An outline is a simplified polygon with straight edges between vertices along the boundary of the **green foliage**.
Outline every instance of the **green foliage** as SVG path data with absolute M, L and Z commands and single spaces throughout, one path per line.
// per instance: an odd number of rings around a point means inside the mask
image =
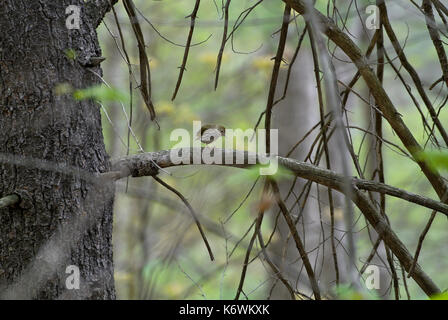
M 128 99 L 128 95 L 116 89 L 104 86 L 105 85 L 99 85 L 83 89 L 80 89 L 73 92 L 73 97 L 77 100 L 93 99 L 104 102 L 109 101 L 119 101 L 123 102 Z
M 371 291 L 367 292 L 368 291 L 361 292 L 354 289 L 348 285 L 346 284 L 342 284 L 338 286 L 337 286 L 335 290 L 335 293 L 337 297 L 337 299 L 344 300 L 368 300 L 375 299 L 378 298 L 374 295 L 370 294 Z
M 66 49 L 65 52 L 66 57 L 71 60 L 75 60 L 77 57 L 77 52 L 73 49 Z
M 345 300 L 364 300 L 362 294 L 356 291 L 348 285 L 340 285 L 336 287 L 335 292 L 338 299 Z
M 67 83 L 63 82 L 65 83 L 60 83 L 55 86 L 53 90 L 55 94 L 56 95 L 60 96 L 61 95 L 67 94 L 72 92 L 73 89 L 69 83 Z
M 430 151 L 423 151 L 419 153 L 418 154 L 417 159 L 425 161 L 433 170 L 448 170 L 448 152 L 444 151 L 438 151 L 432 150 Z
M 448 292 L 442 292 L 442 293 L 434 295 L 430 297 L 430 300 L 448 300 Z

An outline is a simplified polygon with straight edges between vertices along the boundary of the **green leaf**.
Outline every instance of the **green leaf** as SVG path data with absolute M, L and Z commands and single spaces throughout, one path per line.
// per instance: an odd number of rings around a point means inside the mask
M 103 102 L 110 101 L 120 101 L 122 102 L 128 100 L 128 94 L 122 92 L 116 89 L 111 88 L 103 85 L 95 86 L 83 89 L 76 90 L 73 94 L 73 96 L 76 100 L 80 100 L 91 99 L 98 100 Z
M 444 292 L 442 293 L 436 294 L 431 296 L 430 299 L 431 300 L 448 300 L 448 292 Z
M 352 288 L 348 285 L 340 285 L 336 287 L 335 292 L 337 296 L 338 299 L 343 300 L 365 300 L 369 298 L 365 296 L 360 292 L 359 292 Z
M 75 60 L 77 57 L 77 52 L 73 49 L 66 49 L 64 53 L 65 53 L 66 57 L 71 60 Z
M 418 161 L 419 160 L 425 161 L 431 169 L 436 170 L 448 170 L 448 152 L 444 151 L 439 151 L 433 150 L 431 151 L 423 151 L 418 153 L 416 157 Z

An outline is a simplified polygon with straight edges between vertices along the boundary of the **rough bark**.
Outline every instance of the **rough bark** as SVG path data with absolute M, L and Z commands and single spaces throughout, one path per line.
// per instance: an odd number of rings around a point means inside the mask
M 96 32 L 96 28 L 113 1 L 67 1 L 33 0 L 28 1 L 6 0 L 0 2 L 0 126 L 0 152 L 3 156 L 0 162 L 0 196 L 15 194 L 20 195 L 20 204 L 0 211 L 0 298 L 28 298 L 47 299 L 68 298 L 115 299 L 112 253 L 112 222 L 113 184 L 96 184 L 91 180 L 87 180 L 74 170 L 53 170 L 49 167 L 34 166 L 37 160 L 60 167 L 80 168 L 84 171 L 94 173 L 109 171 L 109 160 L 104 146 L 99 105 L 91 100 L 76 101 L 69 95 L 55 95 L 54 88 L 61 83 L 68 83 L 74 88 L 83 88 L 98 84 L 100 80 L 82 64 L 91 57 L 101 55 Z M 70 5 L 81 6 L 81 24 L 79 30 L 66 28 L 66 8 Z M 65 282 L 69 274 L 65 273 L 68 265 L 77 265 L 80 270 L 80 290 L 67 290 Z M 77 59 L 69 59 L 64 52 L 71 49 L 77 52 Z M 101 73 L 100 67 L 94 67 L 93 71 Z M 33 159 L 29 163 L 22 159 Z

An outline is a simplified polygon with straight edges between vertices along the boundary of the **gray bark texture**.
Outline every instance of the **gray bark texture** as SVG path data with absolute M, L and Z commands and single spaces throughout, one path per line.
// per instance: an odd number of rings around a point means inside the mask
M 70 94 L 56 95 L 54 89 L 58 84 L 65 83 L 76 89 L 99 84 L 101 80 L 90 71 L 101 74 L 101 67 L 85 68 L 85 63 L 91 56 L 101 56 L 96 30 L 104 15 L 115 1 L 90 1 L 86 3 L 80 0 L 61 1 L 41 0 L 2 0 L 0 7 L 0 197 L 16 193 L 20 198 L 19 204 L 0 210 L 0 298 L 43 299 L 115 299 L 113 273 L 112 246 L 112 212 L 114 187 L 109 183 L 95 183 L 95 173 L 108 171 L 110 164 L 104 145 L 99 104 L 91 100 L 76 101 Z M 80 29 L 67 29 L 66 24 L 66 8 L 70 5 L 78 5 L 81 9 L 81 20 Z M 80 269 L 80 289 L 67 290 L 66 280 L 74 273 L 65 273 L 71 264 Z M 69 59 L 66 54 L 67 50 L 74 50 L 77 54 L 76 59 Z M 93 179 L 88 179 L 79 172 L 90 173 Z

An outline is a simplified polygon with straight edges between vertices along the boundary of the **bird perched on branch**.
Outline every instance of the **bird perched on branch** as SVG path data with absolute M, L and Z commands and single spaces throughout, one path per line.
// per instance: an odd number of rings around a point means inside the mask
M 200 139 L 201 142 L 207 144 L 207 145 L 215 141 L 220 137 L 225 136 L 225 127 L 221 125 L 211 124 L 206 124 L 202 126 L 200 131 L 198 131 L 197 135 L 197 139 Z

